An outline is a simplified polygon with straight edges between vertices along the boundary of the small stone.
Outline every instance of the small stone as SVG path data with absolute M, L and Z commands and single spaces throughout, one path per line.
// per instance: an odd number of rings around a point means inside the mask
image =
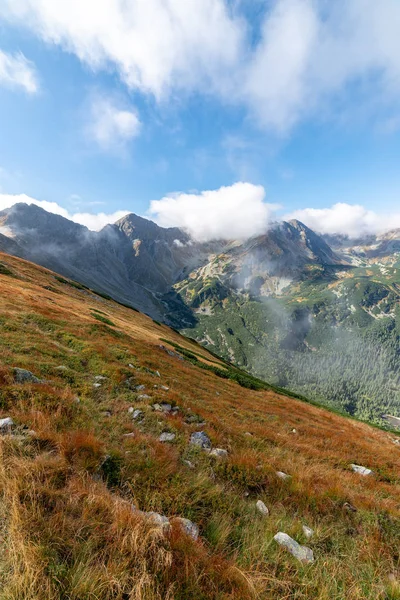
M 133 411 L 132 416 L 133 419 L 136 420 L 143 417 L 144 415 L 143 411 L 137 409 Z
M 16 383 L 36 383 L 34 384 L 42 383 L 43 381 L 35 376 L 33 373 L 27 370 L 19 368 L 14 368 L 13 371 L 14 375 L 14 379 Z
M 351 503 L 345 502 L 343 505 L 343 509 L 348 512 L 357 512 L 357 508 L 350 504 Z
M 146 394 L 141 394 L 143 395 L 139 395 L 138 398 L 140 400 L 148 400 L 152 398 L 150 396 Z
M 137 391 L 141 391 L 145 390 L 145 385 L 141 384 L 143 385 L 139 385 L 135 386 L 135 390 Z
M 162 411 L 165 412 L 171 412 L 172 408 L 171 404 L 166 403 L 162 403 L 158 406 L 160 406 Z
M 307 539 L 311 539 L 314 534 L 314 530 L 304 525 L 302 526 L 303 532 L 304 534 Z
M 197 540 L 199 536 L 199 529 L 197 525 L 188 519 L 180 517 L 174 518 L 174 522 L 177 522 L 181 528 L 187 535 L 191 537 L 195 540 Z
M 290 480 L 291 478 L 291 476 L 283 472 L 279 471 L 275 473 L 278 477 L 279 478 L 283 480 Z
M 244 436 L 245 435 L 249 437 L 253 437 L 253 434 L 249 432 L 245 432 Z
M 360 465 L 352 464 L 351 463 L 351 467 L 353 471 L 363 476 L 367 476 L 372 474 L 373 472 L 372 470 Z
M 131 414 L 135 411 L 134 407 L 129 407 L 128 409 L 128 413 Z
M 262 515 L 267 516 L 269 515 L 269 510 L 265 504 L 260 500 L 258 500 L 256 504 L 256 507 L 257 509 Z
M 159 377 L 160 379 L 161 376 L 158 370 L 156 371 L 155 372 L 155 376 Z
M 152 512 L 147 512 L 143 514 L 154 524 L 158 526 L 160 526 L 164 528 L 169 527 L 170 523 L 168 518 L 165 516 L 155 512 L 151 511 Z
M 94 383 L 93 386 L 95 388 L 100 388 L 102 384 L 100 383 Z
M 159 439 L 160 442 L 170 442 L 174 440 L 176 436 L 174 433 L 163 432 L 160 436 Z
M 228 453 L 227 450 L 219 448 L 215 448 L 210 452 L 210 456 L 223 459 L 228 457 Z
M 103 381 L 107 380 L 107 377 L 99 375 L 98 375 L 93 378 L 97 381 Z
M 191 436 L 190 440 L 190 444 L 195 446 L 200 447 L 203 449 L 211 449 L 212 444 L 210 439 L 205 432 L 201 431 L 203 432 L 194 432 Z
M 292 429 L 292 433 L 295 434 L 297 433 L 297 430 L 296 429 Z
M 14 423 L 11 417 L 5 417 L 7 418 L 0 419 L 0 433 L 4 433 L 11 430 L 11 429 L 14 425 Z
M 69 369 L 64 365 L 59 365 L 61 366 L 58 366 L 57 365 L 56 370 L 65 371 Z
M 287 534 L 282 532 L 278 532 L 274 537 L 274 540 L 280 545 L 284 547 L 297 559 L 302 562 L 306 563 L 310 563 L 314 562 L 313 551 L 309 548 L 305 546 L 302 546 L 299 544 Z
M 126 438 L 134 438 L 136 434 L 134 433 L 136 432 L 130 432 L 132 433 L 123 434 L 123 437 Z
M 134 369 L 135 369 L 134 365 L 130 363 L 128 365 L 129 368 Z
M 160 389 L 164 390 L 165 391 L 169 391 L 170 388 L 166 386 L 162 385 L 161 387 L 160 385 Z

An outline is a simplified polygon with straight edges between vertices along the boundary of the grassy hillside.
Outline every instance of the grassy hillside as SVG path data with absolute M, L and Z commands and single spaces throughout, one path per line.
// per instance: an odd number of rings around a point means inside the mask
M 259 386 L 189 340 L 145 316 L 59 278 L 46 269 L 0 254 L 0 418 L 11 417 L 16 425 L 0 437 L 1 462 L 0 467 L 0 600 L 226 600 L 253 599 L 379 600 L 400 598 L 400 448 L 393 435 Z M 303 565 L 273 540 L 278 531 L 285 532 L 314 551 L 315 563 Z M 227 449 L 228 457 L 219 459 L 189 443 L 192 432 L 206 432 L 215 448 Z M 196 541 L 186 534 L 175 517 L 187 518 L 198 525 L 200 534 Z M 14 368 L 29 369 L 41 382 L 17 383 Z M 142 513 L 154 511 L 171 519 L 169 527 L 162 527 Z M 352 462 L 374 470 L 367 478 L 351 471 Z M 151 405 L 164 402 L 180 410 L 157 411 Z M 255 507 L 261 499 L 270 511 L 265 517 Z M 170 442 L 158 441 L 162 432 L 176 435 Z M 302 525 L 312 528 L 315 534 L 307 541 Z M 277 471 L 289 474 L 290 479 L 280 479 Z M 143 411 L 135 421 L 131 409 Z

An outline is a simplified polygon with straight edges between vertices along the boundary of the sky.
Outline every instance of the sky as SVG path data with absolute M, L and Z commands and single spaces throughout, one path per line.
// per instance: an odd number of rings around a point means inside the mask
M 341 233 L 354 237 L 400 226 L 400 0 L 171 0 L 0 0 L 0 210 L 20 201 L 33 202 L 96 230 L 132 211 L 164 226 L 182 226 L 198 239 L 245 237 L 262 233 L 273 220 L 296 217 L 321 233 Z

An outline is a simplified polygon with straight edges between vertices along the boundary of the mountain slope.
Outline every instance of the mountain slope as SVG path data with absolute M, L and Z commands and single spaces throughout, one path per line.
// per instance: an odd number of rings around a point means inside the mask
M 265 384 L 247 378 L 197 345 L 147 317 L 79 287 L 47 270 L 7 255 L 0 255 L 0 382 L 1 418 L 11 417 L 15 423 L 10 433 L 0 436 L 1 535 L 0 560 L 1 597 L 11 600 L 160 599 L 238 600 L 244 598 L 285 598 L 323 600 L 380 600 L 399 597 L 400 467 L 400 441 L 390 434 L 267 389 Z M 273 540 L 277 531 L 283 531 L 314 551 L 315 563 L 303 566 Z M 213 447 L 227 450 L 227 458 L 219 458 L 189 443 L 193 433 L 202 431 L 210 438 Z M 31 370 L 42 382 L 20 383 L 13 367 Z M 180 517 L 188 518 L 200 528 L 197 541 L 181 529 Z M 351 470 L 352 462 L 373 469 L 374 475 L 363 476 Z M 161 527 L 148 511 L 169 517 L 170 527 Z M 259 499 L 269 508 L 269 516 L 262 515 L 255 506 Z M 158 441 L 161 433 L 175 434 L 169 443 Z M 303 524 L 315 530 L 307 540 Z M 283 480 L 276 472 L 285 472 L 292 477 Z
M 0 236 L 0 249 L 43 265 L 140 310 L 176 328 L 257 376 L 363 419 L 384 425 L 387 415 L 400 418 L 400 272 L 399 231 L 379 236 L 369 236 L 354 242 L 342 236 L 321 237 L 296 220 L 273 225 L 264 235 L 242 241 L 216 241 L 205 244 L 196 243 L 184 232 L 176 228 L 164 229 L 147 220 L 132 214 L 98 232 L 90 232 L 86 228 L 36 207 L 21 204 L 0 213 L 0 230 L 9 234 Z

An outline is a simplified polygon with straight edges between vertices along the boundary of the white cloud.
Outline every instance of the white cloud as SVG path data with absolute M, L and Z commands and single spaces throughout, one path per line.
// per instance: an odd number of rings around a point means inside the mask
M 0 194 L 0 211 L 9 208 L 18 203 L 34 204 L 49 212 L 56 214 L 80 224 L 84 225 L 91 230 L 98 231 L 108 224 L 113 223 L 127 214 L 129 214 L 129 211 L 117 211 L 111 214 L 101 213 L 94 214 L 88 213 L 70 213 L 55 202 L 37 200 L 25 194 Z
M 228 187 L 222 187 L 217 190 L 186 194 L 187 193 L 177 193 L 151 202 L 149 211 L 149 215 L 161 226 L 168 227 L 176 226 L 186 230 L 195 239 L 201 241 L 207 241 L 215 239 L 243 239 L 265 232 L 271 219 L 273 212 L 278 206 L 265 203 L 265 191 L 263 187 L 241 182 Z
M 33 94 L 37 92 L 39 88 L 38 80 L 35 67 L 21 52 L 13 55 L 0 50 L 0 84 L 12 88 L 22 88 L 26 93 Z
M 387 119 L 388 111 L 394 124 L 398 121 L 400 93 L 400 0 L 272 0 L 265 4 L 264 15 L 257 12 L 257 25 L 242 11 L 243 3 L 225 0 L 47 0 L 3 0 L 0 7 L 0 16 L 28 27 L 49 44 L 54 44 L 75 55 L 93 70 L 114 70 L 128 87 L 162 100 L 183 92 L 201 92 L 214 95 L 226 103 L 236 103 L 248 108 L 263 126 L 285 134 L 300 121 L 311 116 L 335 116 L 352 107 L 355 115 L 361 105 L 371 121 L 371 112 L 378 122 Z M 256 28 L 262 19 L 259 36 Z
M 115 100 L 104 97 L 97 97 L 92 100 L 90 111 L 90 120 L 87 126 L 87 131 L 88 137 L 92 140 L 104 151 L 123 149 L 128 142 L 139 134 L 141 124 L 135 111 L 126 108 L 118 104 Z
M 231 66 L 238 60 L 237 54 L 242 34 L 240 22 L 230 16 L 227 6 L 224 0 L 109 0 L 3 0 L 0 15 L 23 24 L 33 29 L 37 35 L 49 43 L 58 44 L 68 52 L 72 52 L 93 69 L 100 69 L 113 65 L 128 86 L 150 92 L 160 98 L 175 87 L 186 88 L 195 86 L 199 78 L 214 83 Z
M 322 209 L 308 208 L 294 211 L 284 217 L 285 220 L 292 219 L 298 219 L 313 230 L 323 234 L 340 234 L 355 238 L 368 234 L 376 234 L 395 229 L 400 227 L 400 212 L 389 214 L 378 214 L 375 212 L 367 209 L 361 205 L 352 205 L 345 203 L 337 203 L 331 207 Z

